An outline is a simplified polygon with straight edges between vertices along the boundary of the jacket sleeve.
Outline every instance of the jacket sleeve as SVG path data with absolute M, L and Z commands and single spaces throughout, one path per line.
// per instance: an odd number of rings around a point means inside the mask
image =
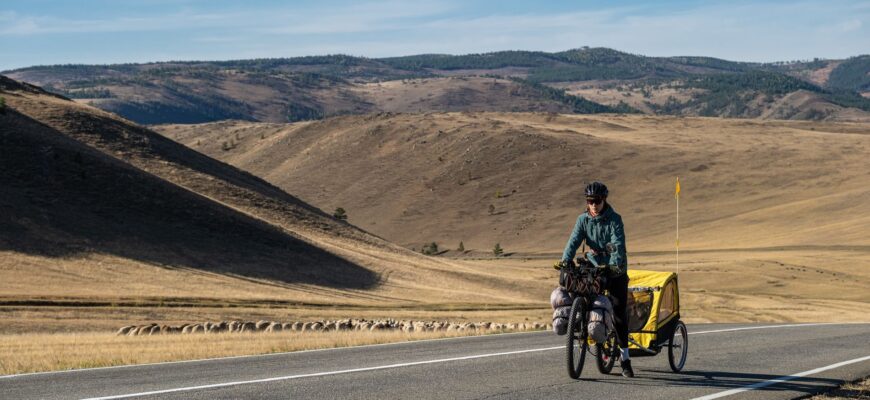
M 571 235 L 567 243 L 562 256 L 562 261 L 567 261 L 573 259 L 575 256 L 578 248 L 585 238 L 585 232 L 583 231 L 582 220 L 582 214 L 577 220 L 574 227 Z
M 614 250 L 610 255 L 610 259 L 608 264 L 620 267 L 621 269 L 625 269 L 627 262 L 624 227 L 622 220 L 620 218 L 613 221 L 609 243 L 610 243 L 614 246 Z

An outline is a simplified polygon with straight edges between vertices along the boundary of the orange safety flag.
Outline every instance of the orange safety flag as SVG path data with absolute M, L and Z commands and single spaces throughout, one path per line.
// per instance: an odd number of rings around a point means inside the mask
M 675 194 L 675 198 L 679 198 L 680 190 L 680 184 L 678 176 L 676 182 Z

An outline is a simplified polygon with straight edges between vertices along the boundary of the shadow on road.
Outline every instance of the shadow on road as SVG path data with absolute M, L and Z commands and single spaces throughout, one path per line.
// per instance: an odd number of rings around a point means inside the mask
M 657 387 L 663 386 L 686 387 L 697 387 L 714 388 L 724 390 L 742 388 L 773 379 L 781 378 L 783 375 L 776 375 L 720 371 L 684 371 L 678 374 L 673 373 L 668 370 L 644 370 L 636 371 L 636 378 L 632 379 L 617 378 L 589 379 L 584 380 L 614 383 L 623 383 L 627 385 Z M 790 391 L 813 394 L 827 390 L 834 386 L 838 386 L 844 382 L 843 380 L 812 377 L 800 377 L 753 390 L 766 391 Z

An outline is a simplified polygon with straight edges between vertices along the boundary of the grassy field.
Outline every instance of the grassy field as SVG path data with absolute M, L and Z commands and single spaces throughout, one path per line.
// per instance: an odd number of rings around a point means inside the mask
M 11 335 L 0 335 L 0 375 L 21 373 L 98 367 L 259 354 L 376 344 L 472 335 L 474 333 L 452 332 L 340 332 L 335 331 L 311 333 L 288 332 L 270 333 L 233 333 L 126 337 L 105 333 L 29 334 Z
M 241 298 L 231 301 L 201 297 L 187 298 L 147 297 L 148 291 L 138 292 L 142 297 L 115 298 L 83 297 L 76 291 L 89 289 L 82 286 L 60 298 L 44 298 L 42 307 L 25 304 L 8 305 L 15 297 L 6 297 L 7 305 L 0 307 L 0 371 L 5 374 L 38 371 L 277 352 L 441 337 L 472 333 L 415 333 L 385 332 L 279 333 L 157 336 L 151 337 L 116 337 L 113 333 L 119 326 L 154 322 L 172 324 L 233 319 L 295 321 L 350 318 L 505 322 L 548 322 L 551 312 L 546 301 L 547 292 L 555 285 L 555 272 L 549 267 L 552 257 L 515 255 L 506 259 L 451 260 L 472 269 L 505 271 L 507 278 L 533 283 L 542 301 L 534 303 L 476 304 L 472 303 L 412 304 L 391 307 L 367 305 L 325 306 L 302 305 L 265 298 Z M 822 267 L 814 265 L 817 251 L 799 249 L 749 250 L 681 253 L 680 283 L 683 320 L 690 322 L 841 322 L 870 321 L 866 306 L 870 301 L 866 288 L 870 283 L 870 270 L 859 267 L 870 262 L 870 254 L 861 249 L 839 249 L 830 253 L 831 262 Z M 639 269 L 676 270 L 673 253 L 640 253 L 632 256 L 632 266 Z M 201 289 L 186 288 L 190 294 L 203 296 L 211 292 L 204 286 L 194 285 Z

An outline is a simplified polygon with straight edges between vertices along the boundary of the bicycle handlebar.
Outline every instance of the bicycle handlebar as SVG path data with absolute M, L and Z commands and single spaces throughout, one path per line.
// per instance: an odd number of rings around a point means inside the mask
M 608 268 L 608 265 L 595 265 L 591 263 L 585 263 L 588 265 L 594 265 L 592 266 L 570 265 L 571 270 L 604 270 Z M 554 269 L 559 270 L 569 265 L 564 265 L 560 262 L 556 262 L 553 266 Z

